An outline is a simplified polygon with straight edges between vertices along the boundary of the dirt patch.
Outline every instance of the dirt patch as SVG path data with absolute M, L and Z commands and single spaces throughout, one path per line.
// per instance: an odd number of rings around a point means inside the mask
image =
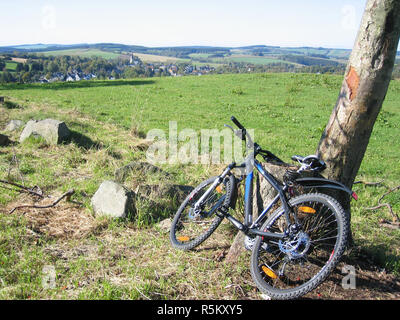
M 75 239 L 84 238 L 102 228 L 105 223 L 95 219 L 88 210 L 81 205 L 73 202 L 68 202 L 63 200 L 54 207 L 48 208 L 25 208 L 17 209 L 13 214 L 23 215 L 27 222 L 27 226 L 33 234 L 43 234 L 51 238 Z M 8 205 L 5 211 L 9 212 L 15 207 L 27 205 L 44 206 L 52 204 L 60 195 L 56 195 L 47 197 L 38 201 L 27 195 L 22 195 L 18 200 Z
M 23 58 L 18 58 L 14 57 L 13 56 L 12 61 L 19 63 L 26 63 L 27 61 L 27 59 Z
M 306 299 L 320 299 L 343 300 L 400 300 L 400 278 L 385 271 L 380 271 L 377 267 L 372 265 L 367 268 L 365 266 L 353 265 L 355 269 L 355 285 L 354 289 L 346 287 L 347 282 L 345 278 L 348 274 L 346 270 L 347 263 L 342 261 L 328 279 L 316 289 L 304 297 Z M 358 261 L 352 261 L 353 263 Z

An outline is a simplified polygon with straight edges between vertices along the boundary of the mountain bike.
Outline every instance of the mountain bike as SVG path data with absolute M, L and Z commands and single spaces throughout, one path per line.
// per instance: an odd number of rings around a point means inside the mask
M 346 248 L 349 230 L 349 217 L 337 199 L 322 192 L 327 189 L 343 192 L 357 200 L 357 194 L 339 182 L 323 178 L 320 174 L 326 167 L 326 163 L 314 155 L 304 157 L 296 155 L 291 158 L 301 166 L 297 169 L 287 169 L 283 181 L 280 181 L 263 167 L 257 156 L 261 156 L 267 163 L 283 164 L 284 162 L 270 151 L 264 150 L 254 142 L 246 129 L 233 115 L 231 119 L 238 128 L 237 130 L 226 124 L 236 135 L 246 143 L 248 154 L 242 164 L 230 163 L 220 175 L 205 180 L 192 190 L 179 207 L 173 219 L 170 231 L 170 239 L 173 247 L 183 250 L 191 250 L 206 240 L 216 229 L 225 218 L 246 235 L 245 247 L 252 251 L 250 267 L 252 277 L 260 291 L 272 299 L 292 299 L 297 298 L 313 290 L 328 277 L 338 263 Z M 276 192 L 276 197 L 253 219 L 253 192 L 254 170 L 258 171 L 261 177 L 265 178 Z M 230 214 L 230 209 L 235 207 L 238 196 L 238 185 L 244 180 L 244 222 L 240 221 Z M 245 174 L 235 176 L 234 172 L 237 168 L 244 170 Z M 301 186 L 302 193 L 294 192 L 294 188 Z M 304 172 L 313 173 L 305 178 Z

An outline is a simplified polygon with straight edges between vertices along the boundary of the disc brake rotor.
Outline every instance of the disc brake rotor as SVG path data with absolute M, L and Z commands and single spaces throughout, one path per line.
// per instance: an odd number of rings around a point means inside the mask
M 301 258 L 305 256 L 311 244 L 309 236 L 305 233 L 303 232 L 299 232 L 295 237 L 294 239 L 285 240 L 285 241 L 280 240 L 279 242 L 279 246 L 280 250 L 286 254 L 292 259 L 297 259 Z

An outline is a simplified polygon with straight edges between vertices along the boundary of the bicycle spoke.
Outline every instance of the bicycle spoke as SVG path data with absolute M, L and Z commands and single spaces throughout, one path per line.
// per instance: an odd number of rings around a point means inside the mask
M 201 203 L 198 202 L 201 199 L 218 177 L 211 178 L 204 181 L 188 195 L 178 210 L 171 225 L 170 238 L 172 245 L 177 248 L 185 250 L 190 250 L 197 246 L 208 238 L 215 230 L 222 221 L 222 217 L 216 215 L 217 210 L 223 206 L 229 206 L 233 192 L 234 180 L 234 176 L 228 176 L 217 188 L 213 189 Z
M 326 266 L 330 263 L 332 256 L 336 251 L 336 246 L 339 240 L 339 227 L 338 215 L 327 203 L 313 200 L 296 203 L 293 209 L 297 214 L 298 220 L 301 225 L 301 231 L 297 231 L 298 235 L 294 234 L 286 239 L 282 239 L 279 243 L 267 240 L 263 242 L 267 244 L 267 250 L 263 251 L 259 253 L 258 262 L 258 267 L 262 275 L 262 282 L 265 286 L 278 292 L 290 289 L 299 288 L 311 281 L 318 281 L 314 280 L 318 275 L 324 272 Z M 283 210 L 271 220 L 265 229 L 271 232 L 280 232 L 287 229 L 287 224 Z M 312 195 L 308 196 L 305 195 L 304 198 L 312 198 Z M 321 194 L 321 198 L 326 197 Z M 260 279 L 256 281 L 260 284 Z

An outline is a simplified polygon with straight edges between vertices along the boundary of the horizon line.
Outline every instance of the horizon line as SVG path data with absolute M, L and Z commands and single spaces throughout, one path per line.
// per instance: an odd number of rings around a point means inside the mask
M 243 45 L 228 46 L 226 45 L 173 45 L 151 46 L 138 44 L 130 44 L 115 42 L 96 42 L 90 43 L 86 42 L 80 43 L 73 43 L 69 44 L 63 43 L 44 43 L 41 42 L 37 43 L 27 43 L 7 45 L 0 45 L 0 48 L 8 47 L 9 48 L 16 48 L 26 46 L 44 45 L 45 46 L 69 46 L 88 45 L 111 44 L 117 45 L 132 46 L 148 48 L 175 48 L 194 47 L 203 48 L 233 48 L 256 47 L 264 47 L 287 48 L 312 48 L 333 49 L 352 50 L 352 48 L 341 47 L 317 46 L 304 45 L 294 46 L 270 45 L 263 44 Z

